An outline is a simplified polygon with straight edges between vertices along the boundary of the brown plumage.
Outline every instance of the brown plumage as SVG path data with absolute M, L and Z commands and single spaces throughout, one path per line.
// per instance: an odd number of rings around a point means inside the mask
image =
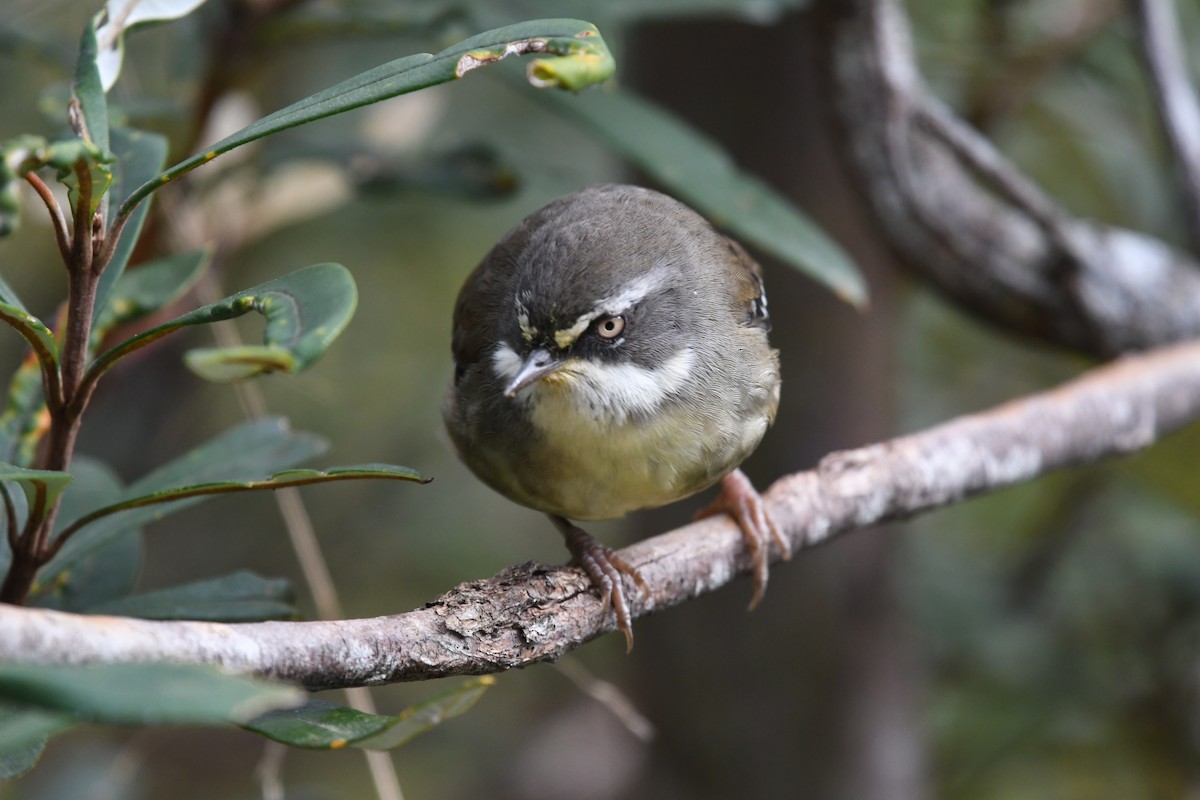
M 551 515 L 575 556 L 617 611 L 618 624 L 632 642 L 621 572 L 640 580 L 637 571 L 568 520 L 616 518 L 630 511 L 670 503 L 725 480 L 718 510 L 734 510 L 755 556 L 756 602 L 765 583 L 767 538 L 786 546 L 742 476 L 727 479 L 758 444 L 777 411 L 780 384 L 777 353 L 766 343 L 770 324 L 760 268 L 740 246 L 716 231 L 694 211 L 662 194 L 631 186 L 609 185 L 588 188 L 548 204 L 505 235 L 466 280 L 455 306 L 452 345 L 457 370 L 443 407 L 446 425 L 462 459 L 485 483 L 517 502 Z

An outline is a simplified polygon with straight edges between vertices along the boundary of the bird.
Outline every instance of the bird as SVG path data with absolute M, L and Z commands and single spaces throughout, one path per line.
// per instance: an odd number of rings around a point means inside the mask
M 650 589 L 637 569 L 574 522 L 618 518 L 633 511 L 667 505 L 719 484 L 722 492 L 698 516 L 729 513 L 742 529 L 752 565 L 754 594 L 750 607 L 758 606 L 767 583 L 770 543 L 787 559 L 791 546 L 740 466 L 756 448 L 777 414 L 781 384 L 778 352 L 767 343 L 770 320 L 761 268 L 743 248 L 686 205 L 658 191 L 626 184 L 593 185 L 552 201 L 507 232 L 467 277 L 454 304 L 451 346 L 456 369 L 442 405 L 445 425 L 459 457 L 481 481 L 516 503 L 547 514 L 562 535 L 575 564 L 583 568 L 632 650 L 632 622 L 623 574 L 645 595 Z

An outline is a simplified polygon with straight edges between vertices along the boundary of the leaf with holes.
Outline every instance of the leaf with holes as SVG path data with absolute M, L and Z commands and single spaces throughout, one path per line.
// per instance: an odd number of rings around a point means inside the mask
M 607 79 L 616 67 L 607 46 L 593 24 L 570 19 L 545 19 L 523 22 L 479 34 L 434 54 L 412 55 L 381 65 L 275 112 L 177 164 L 142 185 L 122 205 L 118 214 L 124 215 L 160 186 L 231 150 L 275 133 L 403 94 L 458 79 L 477 68 L 497 62 L 510 55 L 536 54 L 542 56 L 529 65 L 529 80 L 538 87 L 552 87 L 576 91 Z

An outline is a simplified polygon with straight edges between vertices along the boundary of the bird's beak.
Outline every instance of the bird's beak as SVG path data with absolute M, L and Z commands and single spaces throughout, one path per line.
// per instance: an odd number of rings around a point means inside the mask
M 513 397 L 522 389 L 545 376 L 554 372 L 561 368 L 563 361 L 553 355 L 545 348 L 538 348 L 529 353 L 517 374 L 505 388 L 504 393 L 505 397 Z

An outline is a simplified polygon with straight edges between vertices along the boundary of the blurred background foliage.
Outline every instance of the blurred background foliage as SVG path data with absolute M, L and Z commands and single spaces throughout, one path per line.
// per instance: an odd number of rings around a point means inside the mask
M 409 798 L 802 798 L 1194 798 L 1200 791 L 1200 512 L 1194 428 L 1139 457 L 1069 472 L 896 526 L 857 533 L 776 568 L 764 606 L 747 616 L 748 584 L 638 622 L 638 645 L 628 657 L 618 636 L 582 648 L 570 660 L 619 687 L 654 726 L 653 738 L 639 737 L 553 665 L 504 674 L 473 711 L 392 754 Z M 158 196 L 146 248 L 164 252 L 216 238 L 218 296 L 317 260 L 346 263 L 361 289 L 357 318 L 323 361 L 304 375 L 259 379 L 270 410 L 331 439 L 330 463 L 396 462 L 436 477 L 427 487 L 366 481 L 318 488 L 304 494 L 349 616 L 410 610 L 455 584 L 527 559 L 562 561 L 561 541 L 541 516 L 494 496 L 457 463 L 442 432 L 438 406 L 450 374 L 449 319 L 455 292 L 469 270 L 504 230 L 553 197 L 600 180 L 640 180 L 616 155 L 502 75 L 485 74 L 288 132 L 216 162 Z M 267 111 L 398 55 L 435 49 L 479 30 L 534 17 L 575 16 L 597 23 L 616 54 L 619 80 L 658 100 L 725 145 L 737 162 L 792 198 L 855 255 L 870 280 L 872 308 L 859 314 L 794 271 L 764 258 L 786 384 L 779 424 L 746 468 L 760 486 L 829 452 L 916 429 L 1048 386 L 1087 367 L 1085 360 L 983 327 L 895 270 L 838 163 L 813 10 L 788 2 L 429 2 L 213 0 L 193 17 L 128 37 L 125 73 L 110 98 L 134 124 L 168 134 L 174 161 Z M 1175 189 L 1124 5 L 1112 0 L 913 0 L 908 3 L 925 72 L 934 88 L 1072 211 L 1182 241 Z M 255 797 L 263 741 L 238 731 L 87 729 L 54 739 L 39 766 L 0 797 Z M 199 338 L 171 343 L 121 365 L 99 391 L 79 451 L 104 457 L 127 481 L 243 418 L 234 392 L 187 374 L 179 355 Z M 295 582 L 304 616 L 314 615 L 273 502 L 259 495 L 218 499 L 148 530 L 140 586 L 149 590 L 244 568 Z M 48 128 L 40 108 L 63 87 L 90 5 L 62 0 L 6 0 L 0 12 L 0 139 Z M 50 229 L 31 205 L 20 232 L 0 249 L 0 269 L 33 312 L 47 316 L 64 290 Z M 369 775 L 357 753 L 288 751 L 283 772 L 290 798 L 372 797 Z M 614 545 L 685 522 L 699 500 L 593 528 Z M 375 690 L 381 710 L 393 713 L 439 691 L 436 685 L 400 685 Z M 1200 2 L 1178 2 L 1187 42 L 1200 36 Z M 0 374 L 23 355 L 15 336 L 0 338 Z

